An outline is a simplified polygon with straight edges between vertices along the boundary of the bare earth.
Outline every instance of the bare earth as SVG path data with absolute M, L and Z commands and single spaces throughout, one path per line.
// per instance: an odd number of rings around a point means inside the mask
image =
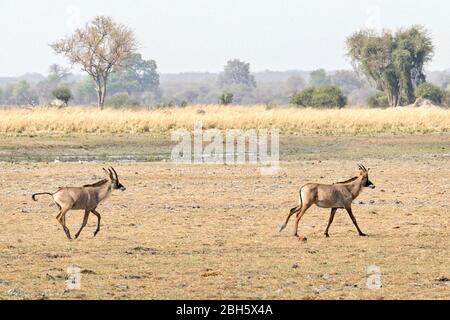
M 98 209 L 103 218 L 101 232 L 93 239 L 97 219 L 91 217 L 79 240 L 68 241 L 56 219 L 57 210 L 45 196 L 38 202 L 31 201 L 31 193 L 41 191 L 54 191 L 59 186 L 84 184 L 101 178 L 102 163 L 0 163 L 2 192 L 0 200 L 1 225 L 0 242 L 0 299 L 134 298 L 143 299 L 330 299 L 362 299 L 450 298 L 450 202 L 450 162 L 448 157 L 422 157 L 414 159 L 364 159 L 365 165 L 372 168 L 370 178 L 378 187 L 374 190 L 367 190 L 355 201 L 354 212 L 361 228 L 370 237 L 359 237 L 346 212 L 339 211 L 330 231 L 331 239 L 323 236 L 328 219 L 328 209 L 311 208 L 300 223 L 300 234 L 308 237 L 308 242 L 301 242 L 292 236 L 292 220 L 283 233 L 278 233 L 278 225 L 284 220 L 289 209 L 297 204 L 298 187 L 308 181 L 333 182 L 356 174 L 355 160 L 339 160 L 282 162 L 280 174 L 274 176 L 261 176 L 259 168 L 252 166 L 176 166 L 171 163 L 130 163 L 114 164 L 128 191 L 115 193 Z M 65 284 L 66 270 L 73 264 L 82 269 L 81 290 L 68 291 Z M 381 268 L 382 289 L 367 289 L 367 268 L 372 264 Z M 72 211 L 68 216 L 68 226 L 74 234 L 82 221 L 82 212 Z

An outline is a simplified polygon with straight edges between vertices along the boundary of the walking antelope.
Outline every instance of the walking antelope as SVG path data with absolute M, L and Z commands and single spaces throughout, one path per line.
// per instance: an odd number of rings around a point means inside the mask
M 328 225 L 325 231 L 325 236 L 329 237 L 328 231 L 333 221 L 337 209 L 346 209 L 360 236 L 367 236 L 360 229 L 354 216 L 351 207 L 352 201 L 358 197 L 364 187 L 374 189 L 375 185 L 370 181 L 368 175 L 369 170 L 359 163 L 360 175 L 345 181 L 336 183 L 330 185 L 313 183 L 309 183 L 300 188 L 299 195 L 299 206 L 291 209 L 284 224 L 280 228 L 280 232 L 285 229 L 291 216 L 296 213 L 295 231 L 294 235 L 303 241 L 307 238 L 298 236 L 298 225 L 305 212 L 314 204 L 321 208 L 331 208 L 331 212 Z
M 85 212 L 83 222 L 80 230 L 76 233 L 75 238 L 78 238 L 81 232 L 87 223 L 89 215 L 92 212 L 98 219 L 97 229 L 94 233 L 95 237 L 100 230 L 101 215 L 96 210 L 97 206 L 111 194 L 112 190 L 117 190 L 125 191 L 126 189 L 119 181 L 118 174 L 112 166 L 109 170 L 103 169 L 107 174 L 108 178 L 89 185 L 85 185 L 81 187 L 70 187 L 60 188 L 54 193 L 50 193 L 46 192 L 33 194 L 32 199 L 37 202 L 36 196 L 41 195 L 48 195 L 52 196 L 54 201 L 60 210 L 56 218 L 62 226 L 64 231 L 69 240 L 71 237 L 70 233 L 65 223 L 65 215 L 70 210 L 84 210 Z

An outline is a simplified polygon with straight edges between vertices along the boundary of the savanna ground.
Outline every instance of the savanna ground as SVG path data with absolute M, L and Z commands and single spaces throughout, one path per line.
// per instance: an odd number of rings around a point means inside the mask
M 415 117 L 418 123 L 408 120 L 413 134 L 391 131 L 380 123 L 384 131 L 361 135 L 356 133 L 316 134 L 292 127 L 281 135 L 281 169 L 277 175 L 262 176 L 257 165 L 176 165 L 169 161 L 172 142 L 165 132 L 113 133 L 77 133 L 74 126 L 72 131 L 30 130 L 29 124 L 21 132 L 3 131 L 0 141 L 0 213 L 2 230 L 0 234 L 0 299 L 220 299 L 450 299 L 450 136 L 446 127 L 429 126 L 431 133 L 421 128 L 423 118 Z M 339 211 L 330 230 L 330 239 L 323 235 L 330 214 L 327 209 L 311 208 L 300 223 L 300 233 L 309 239 L 305 243 L 293 237 L 293 220 L 285 231 L 278 233 L 278 225 L 283 222 L 290 208 L 298 204 L 298 187 L 309 181 L 331 183 L 356 175 L 358 161 L 371 168 L 370 178 L 378 187 L 374 190 L 365 190 L 354 203 L 353 210 L 360 226 L 369 237 L 359 237 L 346 212 Z M 60 186 L 85 184 L 102 178 L 102 166 L 114 165 L 127 191 L 115 193 L 98 208 L 102 216 L 102 231 L 94 238 L 96 219 L 93 215 L 78 240 L 68 241 L 56 219 L 57 210 L 48 196 L 42 196 L 37 203 L 30 200 L 33 192 L 54 191 Z M 66 289 L 67 268 L 74 265 L 81 269 L 81 289 L 71 291 Z M 382 289 L 367 289 L 367 268 L 373 265 L 381 267 Z M 72 211 L 66 216 L 73 235 L 82 222 L 82 212 Z M 448 113 L 432 121 L 446 124 Z M 131 161 L 116 161 L 130 155 L 134 155 Z M 8 125 L 0 119 L 0 129 Z

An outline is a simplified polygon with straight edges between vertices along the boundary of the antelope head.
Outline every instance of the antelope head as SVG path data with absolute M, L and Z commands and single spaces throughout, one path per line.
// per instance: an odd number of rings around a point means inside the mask
M 103 170 L 108 174 L 110 181 L 111 179 L 111 188 L 114 190 L 118 190 L 125 191 L 126 189 L 126 187 L 119 182 L 119 179 L 117 173 L 113 167 L 109 167 L 107 171 L 104 167 Z
M 368 175 L 370 168 L 368 170 L 364 165 L 360 164 L 359 163 L 360 175 L 362 178 L 361 183 L 362 187 L 367 187 L 373 189 L 375 189 L 375 185 L 370 181 Z

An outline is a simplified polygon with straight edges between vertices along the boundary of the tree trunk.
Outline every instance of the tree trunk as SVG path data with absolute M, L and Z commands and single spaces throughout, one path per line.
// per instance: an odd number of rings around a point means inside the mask
M 392 94 L 388 93 L 387 96 L 389 106 L 393 107 L 394 105 L 393 97 Z
M 102 95 L 103 97 L 102 91 L 102 87 L 100 79 L 96 78 L 94 78 L 96 85 L 97 100 L 97 104 L 98 108 L 103 109 L 102 100 Z
M 107 76 L 103 78 L 100 75 L 98 78 L 94 78 L 96 84 L 97 100 L 97 104 L 100 110 L 103 110 L 105 102 L 106 93 L 107 81 Z
M 388 93 L 388 102 L 391 107 L 397 107 L 399 104 L 399 96 L 395 94 L 390 93 L 389 95 Z
M 399 104 L 399 100 L 400 100 L 398 95 L 395 95 L 394 98 L 394 107 L 397 107 Z
M 102 93 L 101 106 L 102 111 L 104 106 L 106 94 L 106 82 L 107 80 L 105 79 L 103 84 Z
M 102 95 L 103 97 L 102 89 L 100 86 L 97 90 L 97 101 L 98 107 L 101 109 L 99 110 L 103 110 Z
M 101 81 L 97 84 L 97 90 L 96 88 L 97 94 L 97 102 L 98 106 L 102 111 L 104 108 L 104 106 L 106 94 L 106 85 L 105 81 L 103 84 Z

